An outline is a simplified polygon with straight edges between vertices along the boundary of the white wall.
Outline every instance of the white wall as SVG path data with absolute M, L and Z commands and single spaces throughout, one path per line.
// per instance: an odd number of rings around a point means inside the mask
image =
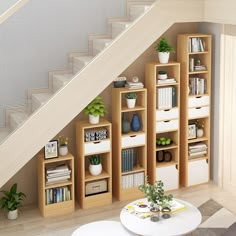
M 16 106 L 25 103 L 25 93 L 27 88 L 48 87 L 48 71 L 60 69 L 65 69 L 67 62 L 67 52 L 87 51 L 88 39 L 88 34 L 95 33 L 101 33 L 103 34 L 107 32 L 107 17 L 117 17 L 124 16 L 126 12 L 126 0 L 95 0 L 91 1 L 73 0 L 49 0 L 45 1 L 39 0 L 30 0 L 24 7 L 0 26 L 0 79 L 1 83 L 0 90 L 0 127 L 4 126 L 4 120 L 3 113 L 5 106 Z M 0 0 L 7 3 L 7 0 Z M 11 0 L 12 3 L 17 0 Z
M 1 0 L 0 3 L 0 15 L 10 8 L 11 6 L 15 4 L 18 0 Z

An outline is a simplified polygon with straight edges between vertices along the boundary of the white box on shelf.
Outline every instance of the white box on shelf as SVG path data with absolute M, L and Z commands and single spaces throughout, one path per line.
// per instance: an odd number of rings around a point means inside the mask
M 130 147 L 135 146 L 145 145 L 146 141 L 146 135 L 144 134 L 137 134 L 139 135 L 123 136 L 121 139 L 121 144 L 122 148 Z
M 207 160 L 203 159 L 205 160 L 200 160 L 192 161 L 188 162 L 188 186 L 195 185 L 208 182 L 209 180 L 209 166 L 207 162 Z
M 175 165 L 170 165 L 172 166 L 161 167 L 157 167 L 156 170 L 156 180 L 160 180 L 163 181 L 164 185 L 164 187 L 165 191 L 177 189 L 179 186 L 179 172 Z
M 209 96 L 200 96 L 196 97 L 189 97 L 188 100 L 188 105 L 189 109 L 191 107 L 197 107 L 208 106 L 209 104 Z
M 162 121 L 156 122 L 156 132 L 164 132 L 173 130 L 177 130 L 179 127 L 179 121 L 177 120 L 170 120 L 166 121 Z
M 172 108 L 174 109 L 162 110 L 156 110 L 156 120 L 159 121 L 174 119 L 178 119 L 179 115 L 179 109 L 177 108 Z
M 201 117 L 205 117 L 209 116 L 209 108 L 207 105 L 206 107 L 202 107 L 190 108 L 188 110 L 188 119 L 198 118 Z
M 111 145 L 110 140 L 102 140 L 104 141 L 99 141 L 89 142 L 84 144 L 84 151 L 85 155 L 96 153 L 105 152 L 107 152 L 111 150 Z

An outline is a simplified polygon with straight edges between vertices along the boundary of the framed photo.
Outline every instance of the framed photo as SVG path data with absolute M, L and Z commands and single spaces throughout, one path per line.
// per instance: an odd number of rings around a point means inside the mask
M 44 155 L 45 159 L 57 158 L 58 156 L 58 142 L 57 140 L 53 140 L 51 141 L 45 145 L 44 150 Z
M 188 139 L 195 139 L 197 136 L 197 131 L 196 124 L 189 124 L 188 127 Z

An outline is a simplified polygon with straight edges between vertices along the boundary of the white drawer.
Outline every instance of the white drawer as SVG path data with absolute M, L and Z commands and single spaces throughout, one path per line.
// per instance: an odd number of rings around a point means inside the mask
M 89 142 L 84 144 L 84 151 L 85 155 L 95 153 L 103 152 L 107 152 L 111 150 L 111 145 L 110 140 L 102 140 L 104 141 L 99 141 Z
M 209 107 L 207 106 L 205 107 L 189 108 L 188 111 L 188 119 L 203 117 L 205 117 L 209 115 Z
M 156 133 L 159 132 L 163 132 L 167 131 L 176 130 L 179 128 L 179 121 L 177 120 L 167 120 L 169 121 L 164 121 L 156 122 Z
M 159 121 L 163 120 L 178 119 L 179 115 L 179 109 L 177 108 L 172 108 L 174 109 L 162 110 L 156 110 L 156 120 Z
M 146 135 L 144 134 L 140 134 L 136 135 L 126 136 L 122 137 L 121 142 L 122 148 L 124 148 L 134 146 L 145 145 L 146 141 Z
M 188 107 L 197 107 L 208 106 L 209 104 L 209 96 L 201 96 L 197 97 L 192 97 L 188 98 Z
M 208 164 L 206 160 L 200 160 L 196 161 L 190 161 L 188 164 L 188 186 L 195 185 L 208 182 L 209 180 L 209 168 Z
M 170 165 L 172 166 L 162 167 L 156 168 L 156 180 L 160 180 L 164 183 L 164 187 L 165 191 L 177 189 L 179 186 L 179 172 L 175 165 Z

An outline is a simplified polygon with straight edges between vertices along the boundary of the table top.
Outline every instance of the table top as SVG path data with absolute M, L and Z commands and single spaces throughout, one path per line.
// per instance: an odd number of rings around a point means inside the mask
M 202 217 L 200 211 L 194 206 L 188 202 L 178 199 L 174 199 L 175 203 L 176 202 L 181 204 L 178 204 L 184 206 L 184 209 L 176 211 L 177 212 L 172 213 L 170 218 L 166 219 L 160 217 L 159 221 L 155 222 L 151 221 L 149 216 L 145 218 L 145 210 L 141 210 L 141 215 L 135 211 L 130 210 L 133 206 L 137 206 L 141 204 L 147 204 L 147 199 L 140 199 L 135 201 L 134 201 L 127 205 L 121 210 L 120 217 L 121 223 L 130 231 L 140 235 L 151 236 L 176 236 L 186 234 L 191 232 L 197 228 L 200 225 Z

